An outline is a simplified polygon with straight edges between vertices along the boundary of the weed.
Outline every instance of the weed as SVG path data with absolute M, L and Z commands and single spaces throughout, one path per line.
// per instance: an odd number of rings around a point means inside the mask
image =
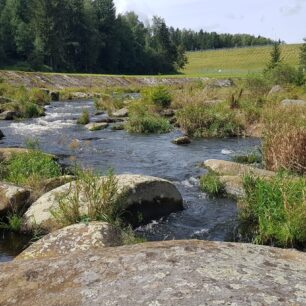
M 225 191 L 224 189 L 224 185 L 222 184 L 218 175 L 210 171 L 206 174 L 202 176 L 200 182 L 200 186 L 202 191 L 207 193 L 210 195 L 214 196 L 218 196 L 223 195 Z
M 77 121 L 77 124 L 84 125 L 88 124 L 90 121 L 89 112 L 87 110 L 83 110 L 81 115 Z

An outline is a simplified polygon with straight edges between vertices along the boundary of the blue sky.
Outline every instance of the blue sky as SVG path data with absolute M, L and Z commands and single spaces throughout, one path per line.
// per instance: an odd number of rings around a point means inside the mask
M 184 28 L 190 28 L 196 30 L 202 29 L 210 31 L 233 33 L 245 33 L 265 36 L 274 39 L 279 39 L 284 40 L 288 43 L 301 43 L 306 35 L 306 0 L 114 0 L 118 13 L 133 10 L 141 16 L 142 20 L 147 20 L 156 15 L 164 18 L 169 26 Z

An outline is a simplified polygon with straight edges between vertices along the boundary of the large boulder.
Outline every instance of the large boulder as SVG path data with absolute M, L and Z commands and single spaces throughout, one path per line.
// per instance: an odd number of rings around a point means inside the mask
M 242 176 L 250 174 L 255 176 L 258 177 L 273 177 L 277 174 L 274 172 L 270 171 L 253 167 L 248 165 L 227 161 L 210 159 L 212 160 L 206 160 L 204 163 L 204 167 L 208 169 L 221 176 Z
M 18 260 L 35 258 L 52 257 L 66 255 L 70 254 L 71 252 L 91 250 L 95 248 L 120 246 L 122 243 L 120 230 L 107 223 L 101 222 L 92 222 L 88 224 L 75 224 L 56 231 L 45 236 L 41 239 L 34 243 L 24 251 L 17 257 Z
M 11 184 L 0 182 L 0 216 L 3 216 L 9 212 L 12 212 L 17 213 L 23 210 L 26 210 L 27 206 L 29 203 L 30 194 L 31 194 L 30 190 L 25 188 L 19 187 Z
M 73 252 L 59 257 L 28 260 L 18 260 L 0 265 L 0 305 L 16 305 L 55 305 L 186 305 L 306 305 L 306 254 L 292 250 L 286 250 L 256 245 L 190 240 L 192 241 L 177 241 L 157 242 L 111 248 L 97 248 L 80 252 Z
M 128 222 L 134 225 L 141 223 L 145 223 L 153 219 L 168 215 L 173 212 L 183 209 L 183 201 L 181 195 L 175 186 L 168 181 L 159 178 L 137 175 L 117 175 L 119 195 L 125 198 L 122 203 L 125 213 L 122 217 Z M 57 188 L 45 194 L 34 203 L 33 203 L 24 216 L 24 230 L 31 230 L 34 226 L 38 226 L 48 231 L 52 231 L 58 228 L 58 223 L 57 225 L 50 211 L 58 209 L 58 199 L 59 195 L 63 195 L 75 192 L 75 181 Z M 79 197 L 82 211 L 86 214 L 87 204 L 82 192 Z M 141 220 L 138 219 L 141 215 Z

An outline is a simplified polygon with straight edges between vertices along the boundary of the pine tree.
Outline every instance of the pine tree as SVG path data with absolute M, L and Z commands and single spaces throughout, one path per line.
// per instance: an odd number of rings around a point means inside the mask
M 270 55 L 271 56 L 270 61 L 267 68 L 269 69 L 273 69 L 274 68 L 279 64 L 281 63 L 281 51 L 280 42 L 276 42 L 273 44 L 273 48 Z

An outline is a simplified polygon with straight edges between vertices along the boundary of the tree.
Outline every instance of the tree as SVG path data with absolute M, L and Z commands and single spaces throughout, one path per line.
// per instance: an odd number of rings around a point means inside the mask
M 273 48 L 270 54 L 270 63 L 269 61 L 267 69 L 272 69 L 276 67 L 277 65 L 281 63 L 281 53 L 280 42 L 276 42 L 273 44 Z

